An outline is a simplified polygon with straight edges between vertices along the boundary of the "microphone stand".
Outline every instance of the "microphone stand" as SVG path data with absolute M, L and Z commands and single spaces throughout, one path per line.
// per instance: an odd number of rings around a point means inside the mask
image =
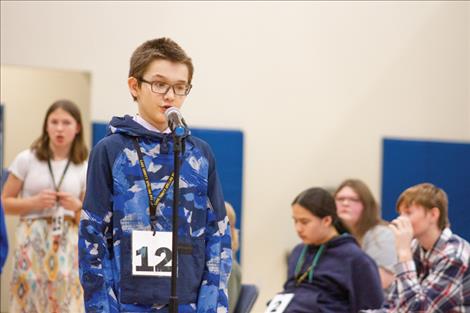
M 178 211 L 180 196 L 179 184 L 180 178 L 180 168 L 181 162 L 180 162 L 183 143 L 184 138 L 173 132 L 174 146 L 174 171 L 173 194 L 173 205 L 172 212 L 173 216 L 172 225 L 172 262 L 171 283 L 170 306 L 170 313 L 178 313 L 177 279 L 178 255 Z

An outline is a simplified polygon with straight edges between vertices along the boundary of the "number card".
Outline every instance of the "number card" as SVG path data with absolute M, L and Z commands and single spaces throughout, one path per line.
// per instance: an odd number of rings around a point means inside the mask
M 59 209 L 56 209 L 56 211 L 52 218 L 52 235 L 57 236 L 58 236 L 62 235 L 63 231 L 64 215 Z
M 132 274 L 138 276 L 161 276 L 170 277 L 172 268 L 172 232 L 156 232 L 154 236 L 154 231 L 142 231 L 134 230 L 132 233 Z
M 277 294 L 271 301 L 269 305 L 265 311 L 265 313 L 280 313 L 284 312 L 284 311 L 294 296 L 294 294 L 293 293 L 290 293 L 286 294 Z

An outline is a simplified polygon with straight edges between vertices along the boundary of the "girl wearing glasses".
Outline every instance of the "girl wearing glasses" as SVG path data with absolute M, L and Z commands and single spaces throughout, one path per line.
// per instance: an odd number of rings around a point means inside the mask
M 370 190 L 365 183 L 357 179 L 348 179 L 340 184 L 335 193 L 336 204 L 338 211 L 338 215 L 346 226 L 350 229 L 351 233 L 359 243 L 364 251 L 373 259 L 379 267 L 379 272 L 383 289 L 387 292 L 389 287 L 394 279 L 393 265 L 397 262 L 397 257 L 395 249 L 395 239 L 393 233 L 388 227 L 386 222 L 381 218 L 379 207 Z
M 284 312 L 308 313 L 317 312 L 357 312 L 362 309 L 380 308 L 383 298 L 378 272 L 373 260 L 362 251 L 353 237 L 347 233 L 345 228 L 337 216 L 335 200 L 326 190 L 319 188 L 310 188 L 299 194 L 292 203 L 292 214 L 296 231 L 302 242 L 293 249 L 288 261 L 288 278 L 284 286 L 284 294 L 292 294 L 293 298 L 288 304 Z

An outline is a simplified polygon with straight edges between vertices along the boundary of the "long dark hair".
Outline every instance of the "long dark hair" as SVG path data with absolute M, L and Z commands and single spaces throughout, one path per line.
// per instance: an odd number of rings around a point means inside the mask
M 314 215 L 320 218 L 323 218 L 328 216 L 332 216 L 332 224 L 335 228 L 340 234 L 348 232 L 348 229 L 344 225 L 340 219 L 337 214 L 335 201 L 333 197 L 329 192 L 324 189 L 320 188 L 309 188 L 298 195 L 293 201 L 291 205 L 298 204 L 304 208 L 308 210 Z
M 88 158 L 88 149 L 85 144 L 83 136 L 83 128 L 80 110 L 76 104 L 69 100 L 58 100 L 51 105 L 48 109 L 43 124 L 42 132 L 41 136 L 32 143 L 31 148 L 34 152 L 37 158 L 42 161 L 46 161 L 53 156 L 49 146 L 50 140 L 47 131 L 47 123 L 50 114 L 59 108 L 62 109 L 71 115 L 80 127 L 80 131 L 76 135 L 72 144 L 70 152 L 70 159 L 75 164 L 81 164 Z

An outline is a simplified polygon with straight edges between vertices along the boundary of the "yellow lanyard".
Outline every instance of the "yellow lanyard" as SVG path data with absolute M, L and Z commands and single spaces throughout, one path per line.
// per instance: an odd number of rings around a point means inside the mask
M 149 204 L 151 225 L 153 230 L 155 231 L 156 217 L 156 209 L 161 200 L 173 182 L 174 180 L 174 172 L 172 172 L 170 176 L 155 200 L 154 199 L 150 181 L 143 158 L 142 153 L 140 149 L 140 145 L 135 137 L 133 142 L 139 159 L 139 164 L 141 168 L 145 183 L 149 199 Z

